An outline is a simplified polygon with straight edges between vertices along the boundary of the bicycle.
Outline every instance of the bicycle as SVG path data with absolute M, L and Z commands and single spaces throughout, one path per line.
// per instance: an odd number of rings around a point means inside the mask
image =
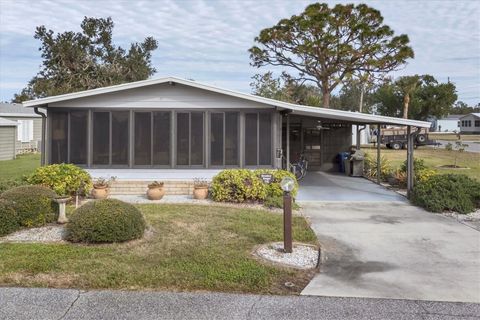
M 295 176 L 297 180 L 298 181 L 299 181 L 305 177 L 307 172 L 308 166 L 308 161 L 305 156 L 304 153 L 301 153 L 297 162 L 293 163 L 288 163 L 288 171 L 292 172 Z M 286 157 L 282 155 L 282 157 L 286 164 Z

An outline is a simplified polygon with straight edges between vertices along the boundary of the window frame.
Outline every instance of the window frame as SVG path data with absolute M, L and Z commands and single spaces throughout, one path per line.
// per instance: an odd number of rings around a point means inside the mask
M 208 162 L 209 168 L 217 169 L 226 168 L 241 168 L 240 154 L 241 144 L 242 141 L 240 135 L 241 131 L 240 129 L 241 113 L 237 111 L 233 110 L 213 110 L 208 113 L 208 142 L 207 140 L 208 148 Z M 212 114 L 222 114 L 223 135 L 222 158 L 222 165 L 212 164 L 212 150 L 211 146 L 212 138 L 211 130 L 212 126 Z M 236 144 L 237 149 L 236 154 L 236 164 L 226 164 L 226 117 L 227 113 L 231 113 L 236 114 L 237 119 L 236 120 L 237 127 L 236 130 Z
M 206 167 L 206 155 L 209 151 L 209 147 L 207 150 L 207 144 L 206 140 L 207 132 L 209 126 L 206 125 L 207 118 L 207 111 L 203 110 L 183 110 L 179 111 L 177 109 L 174 113 L 174 133 L 173 135 L 175 143 L 174 144 L 174 159 L 173 168 L 189 169 L 204 168 Z M 202 141 L 202 165 L 192 165 L 192 155 L 191 151 L 192 143 L 191 139 L 192 135 L 192 113 L 198 113 L 202 115 L 202 129 L 203 133 L 201 141 Z M 177 156 L 178 152 L 178 133 L 178 114 L 188 114 L 188 165 L 182 165 L 184 164 L 179 165 Z
M 248 169 L 261 168 L 274 168 L 274 144 L 275 146 L 274 137 L 275 134 L 274 129 L 275 127 L 273 121 L 274 117 L 272 112 L 266 111 L 253 110 L 251 111 L 245 111 L 243 119 L 244 124 L 243 125 L 246 129 L 246 118 L 247 114 L 257 114 L 257 127 L 256 125 L 257 133 L 257 145 L 256 164 L 252 165 L 251 163 L 247 165 L 246 160 L 246 151 L 244 148 L 243 159 L 243 167 Z M 265 164 L 261 165 L 260 162 L 260 114 L 269 114 L 270 116 L 270 161 L 271 163 L 267 165 Z M 247 143 L 246 142 L 246 136 L 247 132 L 244 129 L 243 138 L 243 144 Z

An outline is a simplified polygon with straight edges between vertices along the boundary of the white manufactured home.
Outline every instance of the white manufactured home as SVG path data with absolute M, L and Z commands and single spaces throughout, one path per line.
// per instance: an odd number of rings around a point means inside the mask
M 460 130 L 461 133 L 480 133 L 480 113 L 471 113 L 466 115 L 459 118 L 459 122 Z

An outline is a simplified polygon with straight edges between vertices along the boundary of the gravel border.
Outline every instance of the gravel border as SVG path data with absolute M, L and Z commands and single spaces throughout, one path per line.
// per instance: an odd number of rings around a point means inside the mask
M 293 253 L 287 253 L 283 252 L 283 242 L 276 242 L 262 245 L 256 248 L 253 254 L 260 258 L 276 265 L 300 269 L 312 269 L 318 267 L 319 257 L 319 250 L 314 246 L 309 244 L 295 243 L 293 245 Z
M 36 228 L 24 229 L 10 234 L 0 238 L 0 243 L 11 242 L 40 243 L 63 243 L 67 242 L 63 239 L 65 232 L 65 225 L 47 225 L 47 226 Z

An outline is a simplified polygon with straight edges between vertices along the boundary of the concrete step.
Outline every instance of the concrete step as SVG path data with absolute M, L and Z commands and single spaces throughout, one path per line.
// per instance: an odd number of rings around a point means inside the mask
M 152 181 L 143 181 L 121 180 L 115 180 L 111 185 L 109 192 L 113 195 L 141 195 L 145 194 L 148 188 L 148 184 Z M 164 183 L 165 195 L 191 195 L 193 192 L 193 181 L 163 181 Z

